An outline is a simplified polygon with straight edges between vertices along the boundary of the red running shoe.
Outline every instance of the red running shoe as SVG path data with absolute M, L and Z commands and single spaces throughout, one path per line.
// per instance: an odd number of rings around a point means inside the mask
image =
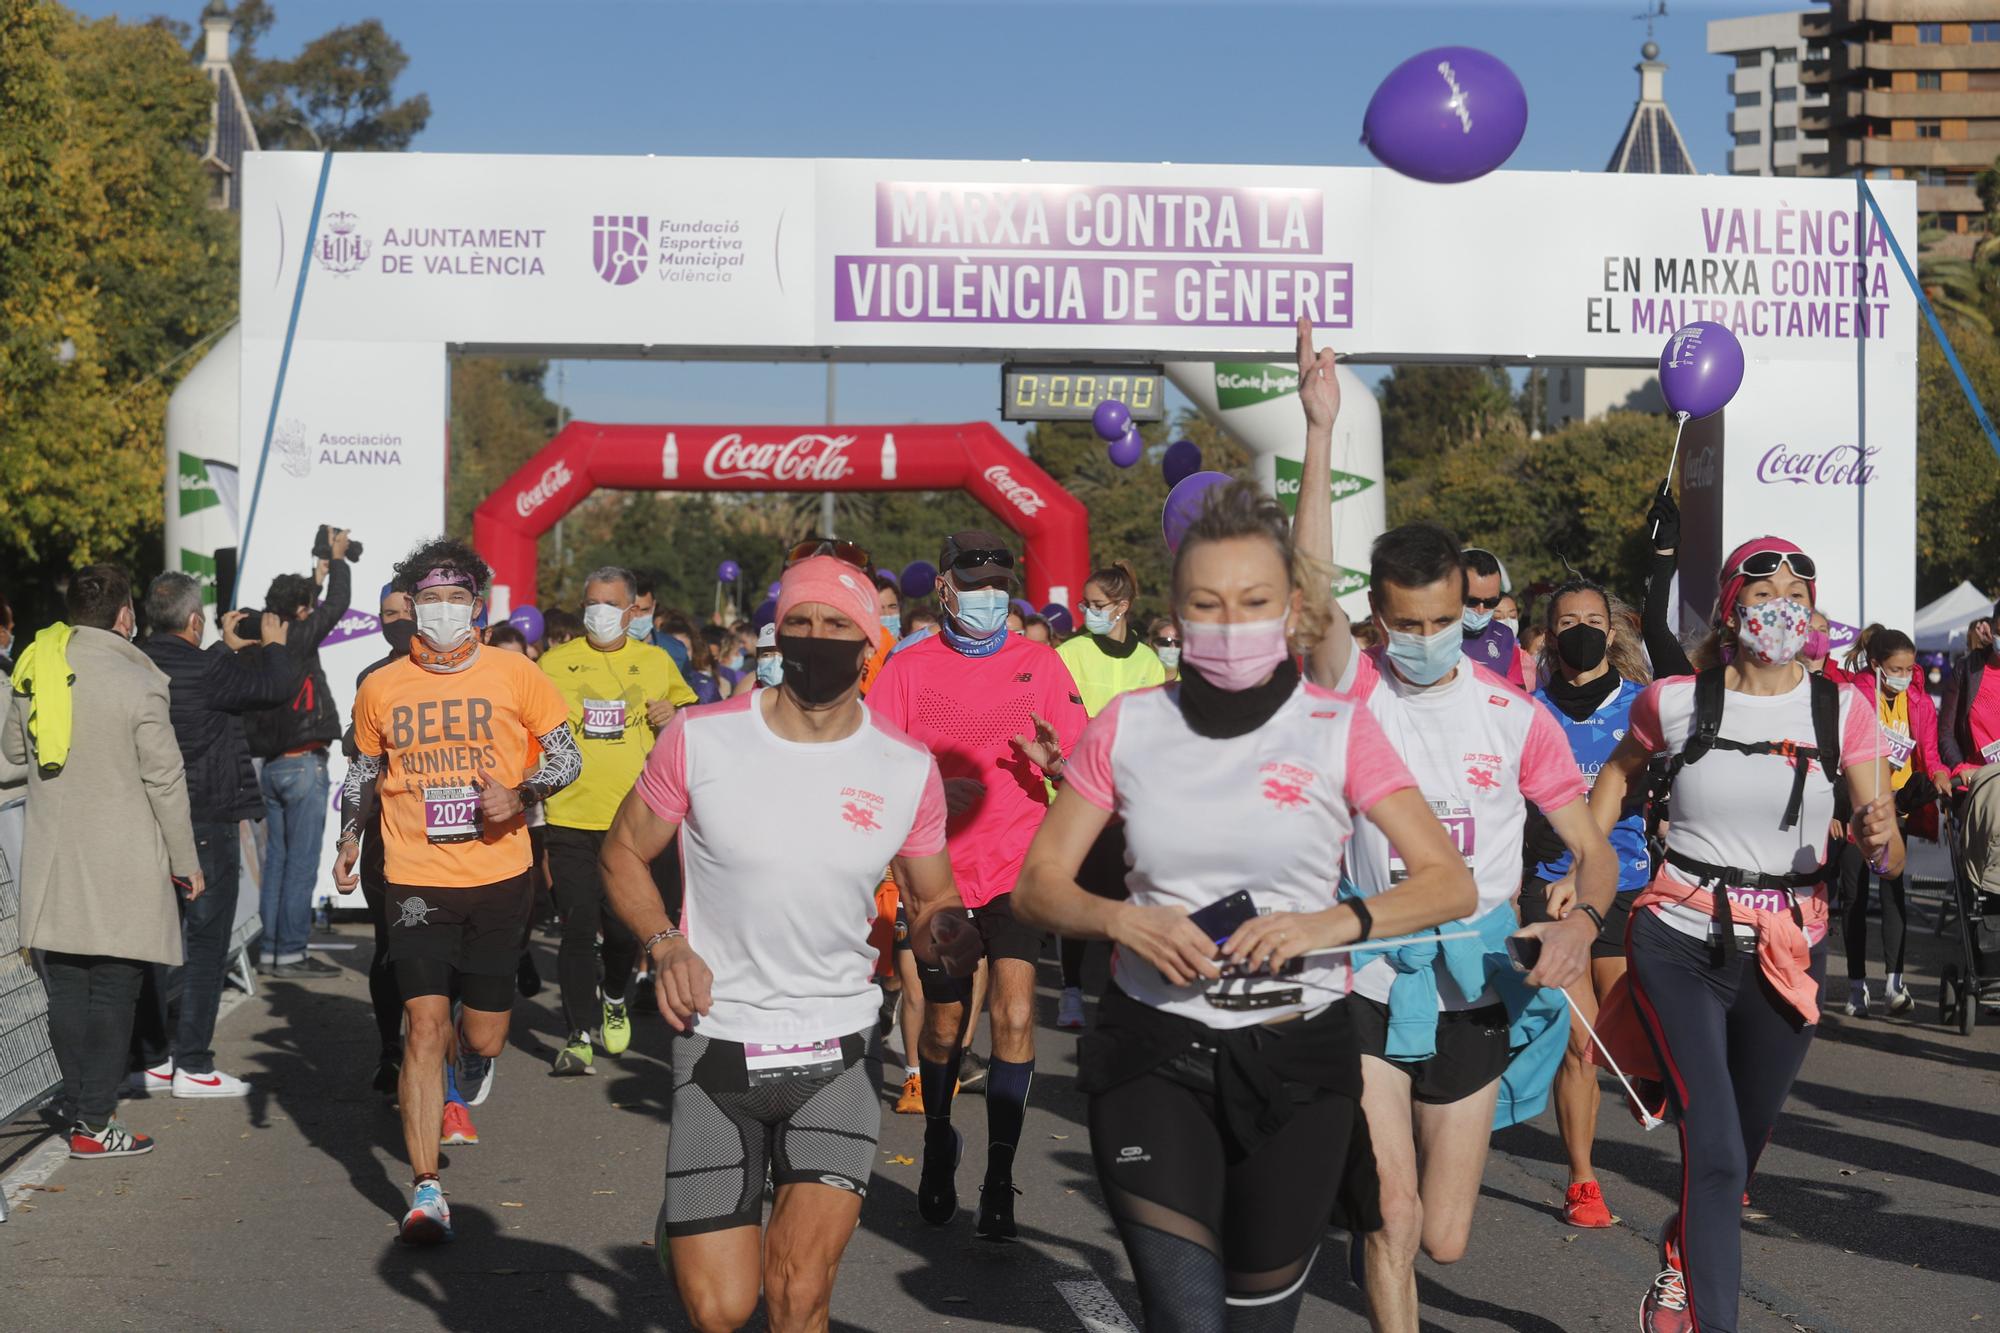
M 1680 1247 L 1680 1216 L 1677 1212 L 1669 1218 L 1662 1231 L 1660 1251 L 1663 1267 L 1679 1272 L 1685 1272 Z
M 1642 1300 L 1639 1322 L 1640 1333 L 1692 1333 L 1695 1328 L 1690 1312 L 1682 1273 L 1669 1267 L 1657 1275 L 1651 1288 Z
M 1615 1220 L 1604 1201 L 1599 1183 L 1595 1180 L 1572 1183 L 1567 1190 L 1563 1213 L 1566 1225 L 1581 1228 L 1599 1229 L 1613 1227 Z
M 97 1160 L 146 1154 L 153 1149 L 154 1141 L 148 1136 L 134 1131 L 114 1120 L 101 1129 L 93 1130 L 80 1121 L 75 1124 L 69 1133 L 70 1157 L 81 1160 Z
M 479 1141 L 478 1133 L 471 1120 L 465 1102 L 453 1100 L 446 1103 L 443 1114 L 440 1143 L 445 1146 L 476 1145 Z

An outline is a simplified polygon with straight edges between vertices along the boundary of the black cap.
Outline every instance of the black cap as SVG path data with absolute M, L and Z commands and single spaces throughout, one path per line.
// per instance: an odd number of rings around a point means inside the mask
M 1001 586 L 1011 585 L 1014 577 L 1014 558 L 1011 547 L 1003 538 L 987 530 L 966 530 L 949 535 L 944 542 L 938 562 L 939 572 L 951 575 L 957 584 L 964 587 Z

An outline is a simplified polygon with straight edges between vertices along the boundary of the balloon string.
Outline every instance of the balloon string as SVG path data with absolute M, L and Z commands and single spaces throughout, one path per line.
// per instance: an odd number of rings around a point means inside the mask
M 1576 1007 L 1566 991 L 1559 991 L 1571 1013 L 1582 1025 L 1592 1043 L 1604 1057 L 1623 1086 L 1634 1107 L 1639 1111 L 1643 1128 L 1649 1131 L 1665 1122 L 1653 1113 L 1638 1096 L 1629 1079 L 1589 1022 Z
M 1677 413 L 1677 429 L 1666 477 L 1661 489 L 1662 494 L 1670 493 L 1671 485 L 1683 433 L 1689 417 L 1686 412 Z M 1659 532 L 1659 521 L 1655 520 L 1649 539 L 1656 539 Z

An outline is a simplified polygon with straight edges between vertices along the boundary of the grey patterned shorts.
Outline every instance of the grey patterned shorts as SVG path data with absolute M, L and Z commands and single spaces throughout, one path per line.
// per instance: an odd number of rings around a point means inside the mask
M 766 1179 L 778 1186 L 813 1182 L 865 1197 L 880 1134 L 880 1037 L 872 1028 L 840 1039 L 840 1058 L 810 1072 L 775 1076 L 748 1068 L 745 1045 L 694 1034 L 677 1035 L 672 1046 L 671 1126 L 658 1237 L 663 1240 L 761 1223 Z

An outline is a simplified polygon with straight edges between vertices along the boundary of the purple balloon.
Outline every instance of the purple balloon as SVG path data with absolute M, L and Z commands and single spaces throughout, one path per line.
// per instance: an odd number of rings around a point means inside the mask
M 904 597 L 911 600 L 921 600 L 929 597 L 933 594 L 937 571 L 929 562 L 915 561 L 906 566 L 900 575 L 899 586 Z
M 775 593 L 773 598 L 760 603 L 752 613 L 751 620 L 753 627 L 760 630 L 766 625 L 775 621 L 776 611 Z
M 1014 598 L 1010 604 L 1013 609 L 1024 617 L 1032 616 L 1038 614 L 1033 603 L 1024 598 Z
M 1173 487 L 1163 507 L 1162 525 L 1165 542 L 1170 551 L 1177 551 L 1185 532 L 1200 514 L 1206 493 L 1212 488 L 1229 484 L 1234 479 L 1227 474 L 1211 471 L 1200 471 L 1187 477 Z
M 767 587 L 767 596 L 771 599 L 776 599 L 781 591 L 781 582 L 774 581 Z
M 892 584 L 898 584 L 897 574 L 892 570 L 885 567 L 878 567 L 875 571 L 877 578 Z
M 1742 345 L 1725 325 L 1700 320 L 1676 330 L 1665 347 L 1659 360 L 1659 376 L 1663 396 L 1671 409 L 1692 419 L 1709 416 L 1723 408 L 1734 396 L 1742 381 L 1745 366 Z
M 1385 165 L 1415 179 L 1435 183 L 1458 183 L 1478 178 L 1502 166 L 1521 141 L 1528 119 L 1527 99 L 1522 84 L 1506 64 L 1486 52 L 1466 47 L 1441 47 L 1422 52 L 1399 65 L 1379 85 L 1366 110 L 1361 141 Z
M 1169 445 L 1163 456 L 1161 465 L 1163 477 L 1170 490 L 1183 480 L 1202 469 L 1202 456 L 1200 448 L 1191 441 L 1183 439 Z
M 1109 460 L 1118 468 L 1130 468 L 1142 458 L 1145 445 L 1136 424 L 1129 426 L 1120 437 L 1110 442 L 1107 449 Z
M 740 565 L 735 560 L 725 559 L 719 565 L 717 571 L 717 578 L 720 582 L 729 583 L 734 583 L 740 578 L 742 573 Z
M 536 607 L 529 605 L 515 609 L 508 618 L 508 623 L 517 628 L 530 643 L 540 642 L 546 633 L 543 613 Z
M 1132 423 L 1130 410 L 1124 402 L 1114 399 L 1107 399 L 1098 403 L 1092 417 L 1093 428 L 1100 438 L 1108 442 L 1116 441 L 1126 434 Z
M 1042 608 L 1041 614 L 1057 634 L 1067 635 L 1074 632 L 1074 620 L 1068 608 L 1060 604 L 1051 603 Z

